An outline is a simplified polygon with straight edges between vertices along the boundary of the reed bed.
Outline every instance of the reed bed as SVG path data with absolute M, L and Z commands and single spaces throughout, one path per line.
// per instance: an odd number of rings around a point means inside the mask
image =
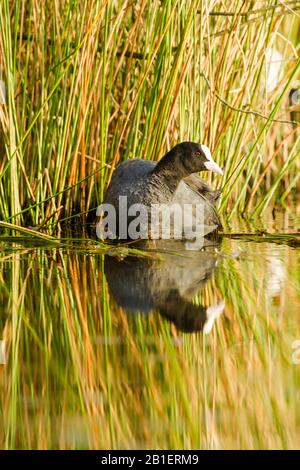
M 216 184 L 223 187 L 221 209 L 229 218 L 241 212 L 250 217 L 257 217 L 268 207 L 278 203 L 291 202 L 294 190 L 299 182 L 299 103 L 289 103 L 289 90 L 299 87 L 299 43 L 300 9 L 297 1 L 250 1 L 188 0 L 184 2 L 173 0 L 160 1 L 76 0 L 2 0 L 0 7 L 0 74 L 2 94 L 0 109 L 0 119 L 2 130 L 0 148 L 0 219 L 54 234 L 59 233 L 59 224 L 63 221 L 87 217 L 101 200 L 114 168 L 119 161 L 137 156 L 149 159 L 158 159 L 173 145 L 182 140 L 193 140 L 207 144 L 218 162 L 225 170 L 223 181 Z M 275 48 L 281 54 L 276 80 L 269 84 L 270 52 Z

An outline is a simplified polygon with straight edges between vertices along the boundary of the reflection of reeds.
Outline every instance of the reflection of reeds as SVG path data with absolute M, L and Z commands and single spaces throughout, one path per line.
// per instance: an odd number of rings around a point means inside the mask
M 291 363 L 292 342 L 300 337 L 297 306 L 299 302 L 299 257 L 294 249 L 284 246 L 265 245 L 252 243 L 251 253 L 247 253 L 247 243 L 225 240 L 223 244 L 223 256 L 218 272 L 195 301 L 209 305 L 223 297 L 226 302 L 225 314 L 218 319 L 209 335 L 179 333 L 173 325 L 157 314 L 127 315 L 110 296 L 103 271 L 103 254 L 75 252 L 58 248 L 22 250 L 1 262 L 0 291 L 0 304 L 5 307 L 1 321 L 1 336 L 6 346 L 6 364 L 0 367 L 1 415 L 1 447 L 12 448 L 221 448 L 299 448 L 299 405 L 300 368 Z M 280 291 L 272 292 L 268 289 L 272 255 L 283 260 L 286 267 L 286 274 Z M 239 261 L 225 254 L 236 250 L 240 246 Z
M 299 128 L 288 123 L 290 117 L 288 98 L 290 90 L 299 84 L 299 7 L 296 1 L 281 3 L 228 1 L 224 10 L 224 2 L 174 1 L 109 2 L 94 0 L 87 2 L 43 2 L 2 0 L 0 8 L 0 78 L 6 85 L 6 103 L 0 105 L 0 117 L 3 138 L 0 147 L 3 157 L 0 162 L 0 218 L 8 221 L 25 224 L 42 230 L 59 228 L 59 219 L 71 217 L 73 211 L 84 213 L 99 203 L 112 171 L 119 160 L 136 156 L 157 159 L 172 145 L 181 140 L 201 141 L 210 146 L 217 160 L 225 169 L 221 206 L 232 215 L 238 210 L 259 214 L 272 202 L 286 199 L 298 181 Z M 278 85 L 270 92 L 264 91 L 266 63 L 266 50 L 275 46 L 282 55 L 282 71 Z
M 60 223 L 96 207 L 118 161 L 136 156 L 157 159 L 172 145 L 181 140 L 198 140 L 210 146 L 218 163 L 225 169 L 221 207 L 233 218 L 240 211 L 257 216 L 274 202 L 285 201 L 299 180 L 299 127 L 288 122 L 298 111 L 288 103 L 290 89 L 299 86 L 299 2 L 250 2 L 231 1 L 225 2 L 179 1 L 100 1 L 46 2 L 1 0 L 0 5 L 0 77 L 1 83 L 0 126 L 0 216 L 2 228 L 14 230 L 14 241 L 0 256 L 0 344 L 5 346 L 5 363 L 0 363 L 0 446 L 6 448 L 299 448 L 299 365 L 291 364 L 292 342 L 300 338 L 298 315 L 299 293 L 299 256 L 294 248 L 300 240 L 293 234 L 265 235 L 263 244 L 247 225 L 243 243 L 224 239 L 225 254 L 218 272 L 194 301 L 210 306 L 224 297 L 227 308 L 208 335 L 180 333 L 158 314 L 128 316 L 111 298 L 103 271 L 104 253 L 116 256 L 142 255 L 134 246 L 112 247 L 95 242 L 63 238 Z M 271 93 L 265 90 L 266 50 L 273 45 L 283 56 L 281 80 Z M 239 261 L 225 255 L 236 246 L 243 247 Z M 286 261 L 276 278 L 273 256 Z M 252 241 L 251 256 L 244 248 Z M 258 219 L 256 229 L 265 231 Z M 33 248 L 29 236 L 37 237 Z

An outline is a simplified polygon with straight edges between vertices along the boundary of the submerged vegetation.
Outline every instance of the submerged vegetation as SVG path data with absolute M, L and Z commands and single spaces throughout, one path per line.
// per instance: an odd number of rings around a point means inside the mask
M 170 0 L 139 1 L 71 0 L 36 2 L 32 0 L 2 0 L 0 7 L 0 68 L 1 90 L 0 120 L 2 128 L 0 170 L 0 219 L 44 231 L 55 232 L 60 222 L 81 214 L 85 217 L 102 199 L 103 192 L 117 163 L 121 160 L 136 156 L 156 160 L 178 141 L 191 140 L 204 143 L 210 147 L 214 157 L 225 170 L 221 206 L 230 216 L 242 212 L 250 216 L 260 215 L 268 205 L 286 201 L 299 181 L 299 127 L 297 123 L 299 103 L 289 103 L 290 90 L 299 87 L 299 44 L 300 9 L 297 1 L 249 1 L 231 0 L 225 3 L 220 1 Z

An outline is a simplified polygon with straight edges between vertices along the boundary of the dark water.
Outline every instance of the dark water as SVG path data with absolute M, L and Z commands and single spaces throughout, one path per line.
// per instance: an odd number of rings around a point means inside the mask
M 226 237 L 198 252 L 183 249 L 178 243 L 152 243 L 142 256 L 128 256 L 125 246 L 120 250 L 113 248 L 105 256 L 100 249 L 79 243 L 66 247 L 32 243 L 22 238 L 0 239 L 0 379 L 1 401 L 0 440 L 2 448 L 294 448 L 300 446 L 300 315 L 299 218 L 295 214 L 281 216 L 278 220 L 259 223 L 254 227 L 242 224 L 226 228 L 232 233 L 239 233 L 234 239 Z

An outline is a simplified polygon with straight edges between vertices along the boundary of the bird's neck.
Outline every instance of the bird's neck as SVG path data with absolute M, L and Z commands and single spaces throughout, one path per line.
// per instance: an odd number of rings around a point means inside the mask
M 167 181 L 169 186 L 171 184 L 176 187 L 182 179 L 188 176 L 186 169 L 182 163 L 181 155 L 177 152 L 175 153 L 171 150 L 159 161 L 153 170 L 152 173 L 154 177 L 158 177 Z

